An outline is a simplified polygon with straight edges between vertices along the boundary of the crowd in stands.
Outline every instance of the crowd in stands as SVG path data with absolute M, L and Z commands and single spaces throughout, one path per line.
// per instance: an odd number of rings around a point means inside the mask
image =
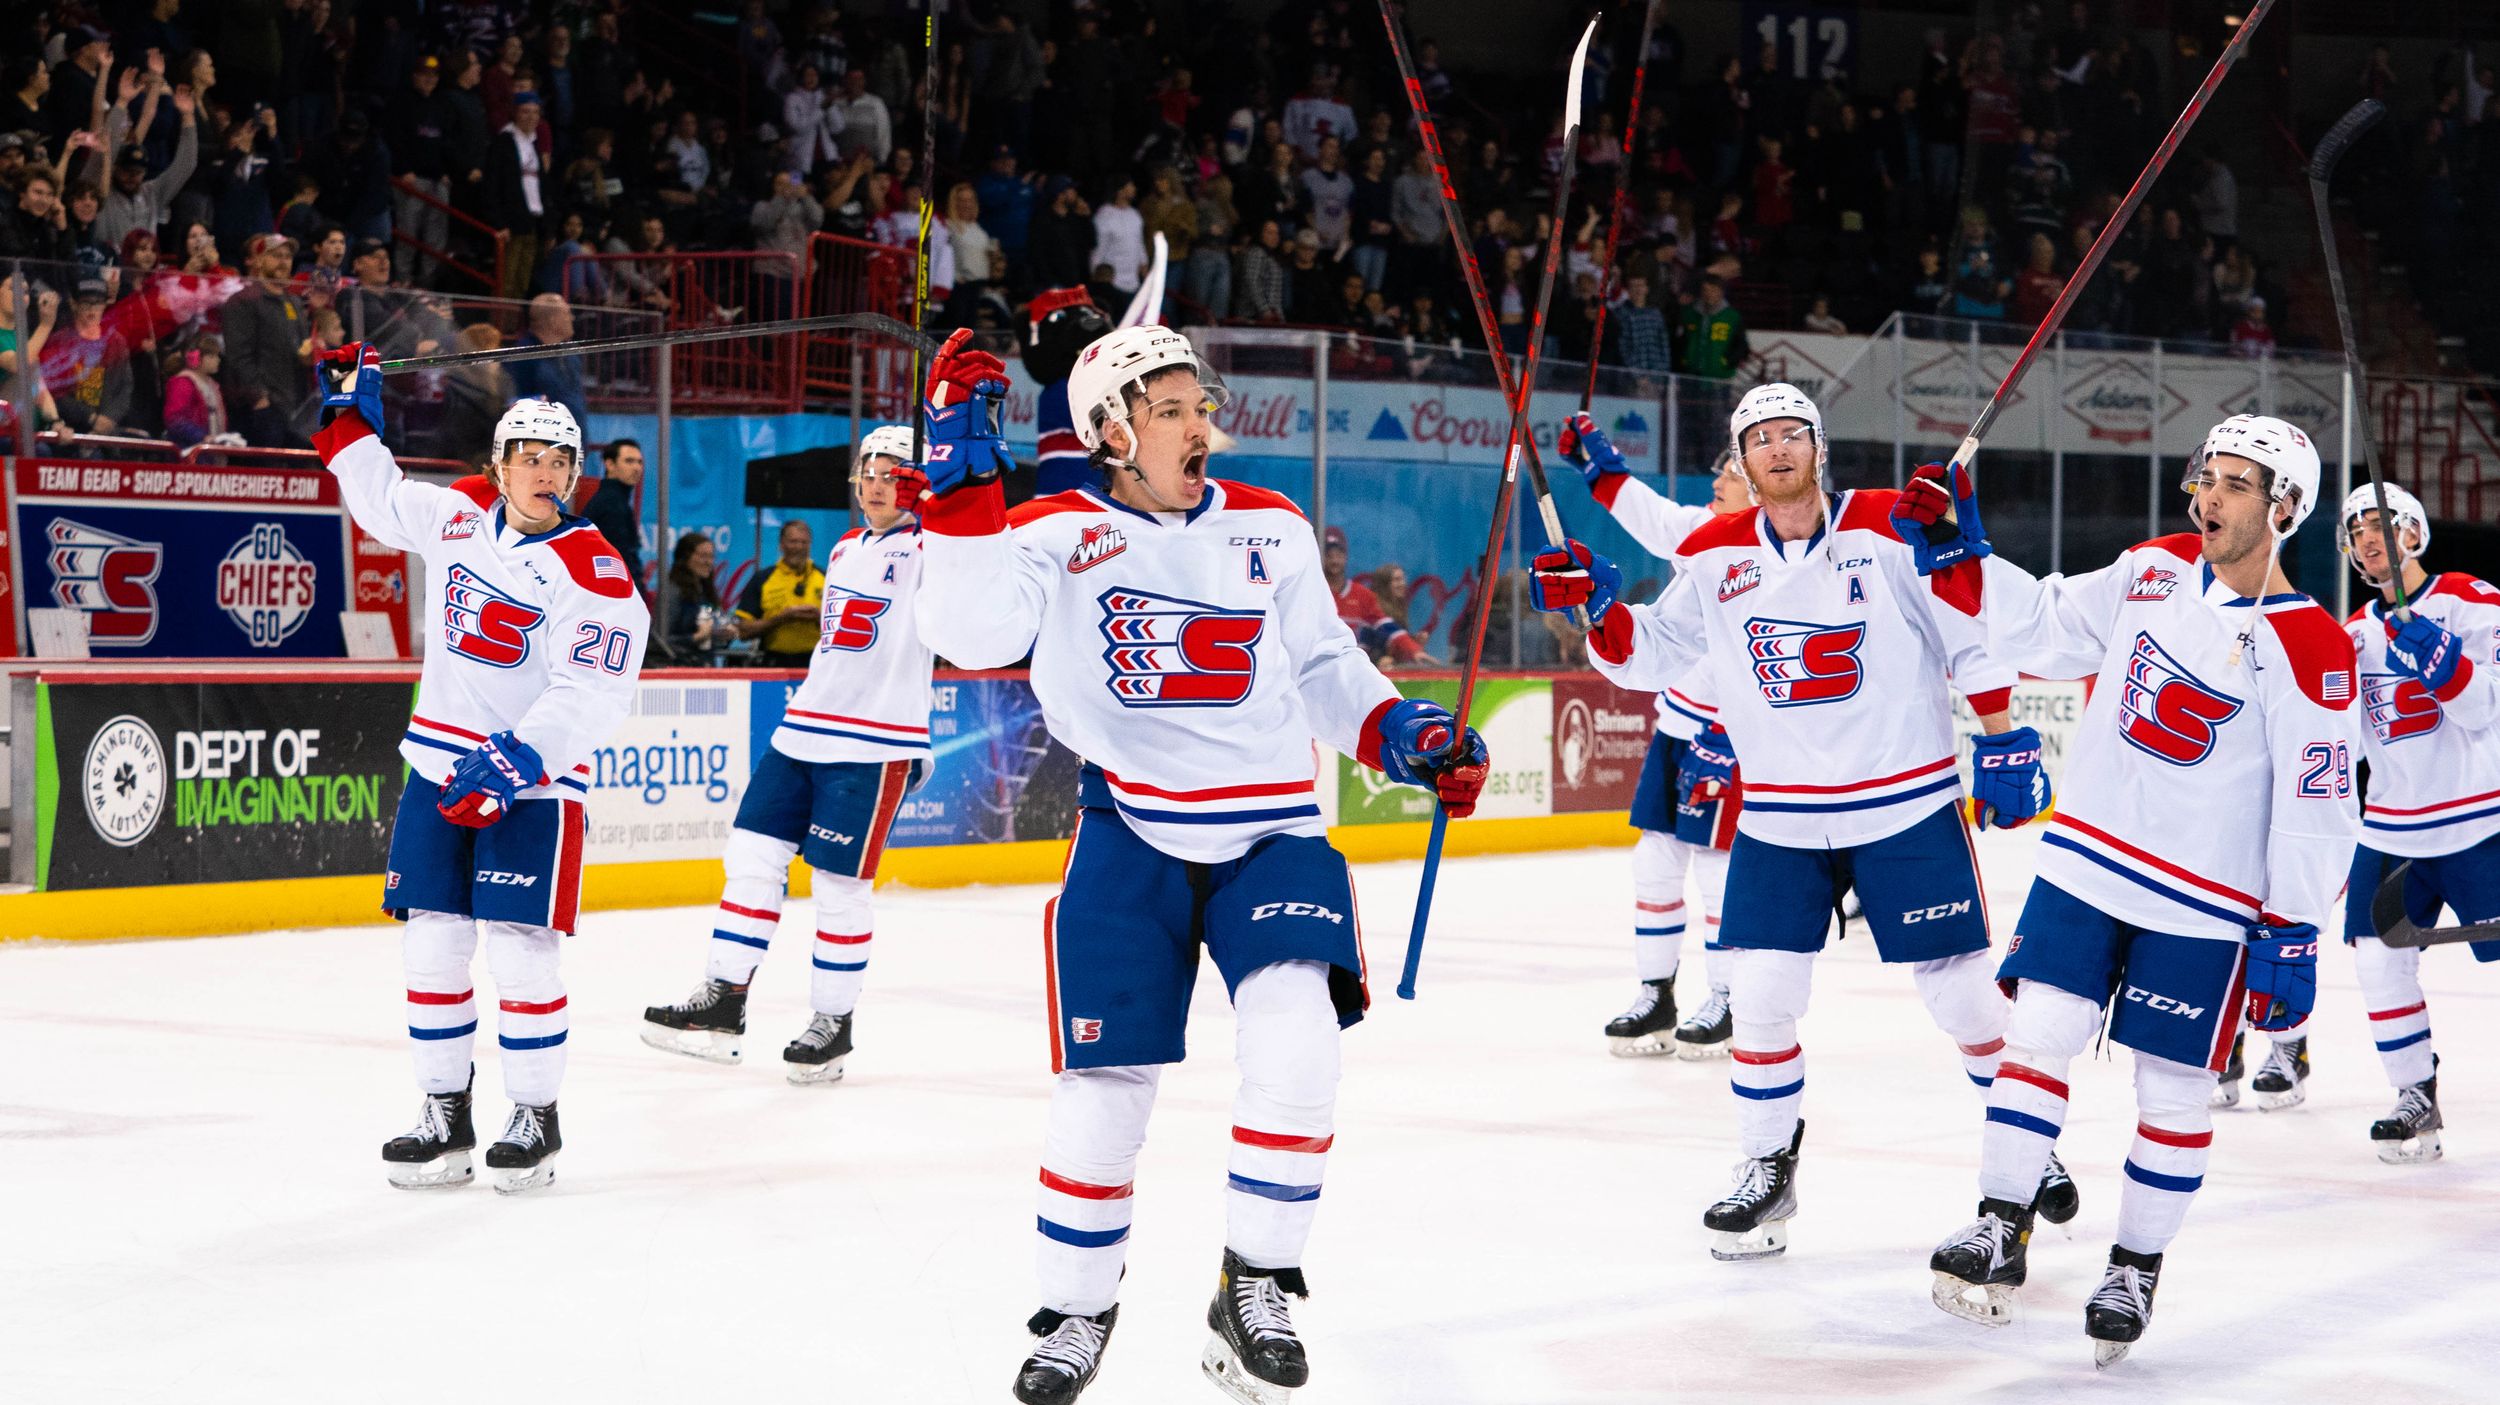
M 2439 335 L 2464 343 L 2466 362 L 2484 375 L 2500 375 L 2500 264 L 2489 252 L 2500 245 L 2500 77 L 2495 76 L 2494 49 L 2466 44 L 2441 56 L 2426 73 L 2406 71 L 2380 46 L 2363 67 L 2351 96 L 2375 97 L 2388 104 L 2390 114 L 2346 158 L 2358 216 Z

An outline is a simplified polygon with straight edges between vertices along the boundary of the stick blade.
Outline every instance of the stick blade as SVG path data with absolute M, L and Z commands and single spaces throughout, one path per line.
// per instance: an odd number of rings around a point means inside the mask
M 1586 28 L 1573 54 L 1564 110 L 1567 128 L 1575 128 L 1582 124 L 1583 92 L 1587 57 L 1600 21 L 1593 17 Z
M 2376 98 L 2364 98 L 2353 106 L 2320 140 L 2312 154 L 2308 169 L 2310 180 L 2322 182 L 2329 180 L 2336 166 L 2349 147 L 2381 119 L 2385 111 L 2385 104 Z

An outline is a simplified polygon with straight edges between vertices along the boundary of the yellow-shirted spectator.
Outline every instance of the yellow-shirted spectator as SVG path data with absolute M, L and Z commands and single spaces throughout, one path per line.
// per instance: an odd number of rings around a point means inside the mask
M 784 524 L 779 535 L 780 558 L 769 572 L 750 582 L 741 594 L 736 611 L 736 629 L 742 638 L 760 637 L 759 664 L 772 667 L 807 668 L 820 637 L 820 611 L 826 578 L 812 556 L 812 529 L 802 520 Z

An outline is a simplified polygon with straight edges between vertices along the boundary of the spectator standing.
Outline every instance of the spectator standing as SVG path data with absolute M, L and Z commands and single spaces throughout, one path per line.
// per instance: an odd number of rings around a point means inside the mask
M 1107 202 L 1096 209 L 1094 216 L 1095 235 L 1094 256 L 1097 265 L 1110 265 L 1113 286 L 1123 293 L 1132 294 L 1138 290 L 1148 259 L 1142 216 L 1135 207 L 1136 185 L 1133 179 L 1121 174 L 1112 178 Z
M 394 227 L 435 250 L 447 248 L 449 233 L 447 206 L 452 198 L 452 140 L 457 121 L 450 99 L 441 92 L 441 61 L 429 54 L 413 65 L 406 90 L 389 109 L 385 130 L 395 176 L 417 193 L 393 190 Z M 422 282 L 432 276 L 437 260 L 405 247 L 395 255 L 400 278 Z
M 1318 160 L 1323 140 L 1334 136 L 1341 142 L 1352 137 L 1359 131 L 1352 109 L 1337 97 L 1337 76 L 1335 70 L 1325 63 L 1312 65 L 1308 86 L 1285 104 L 1282 116 L 1284 137 L 1304 159 Z
M 44 387 L 51 395 L 64 422 L 76 433 L 108 435 L 127 432 L 132 396 L 132 376 L 129 347 L 119 332 L 105 325 L 105 313 L 110 297 L 101 278 L 82 278 L 75 287 L 70 325 L 56 330 L 43 347 L 39 359 Z
M 30 52 L 8 59 L 0 85 L 8 95 L 0 101 L 0 134 L 43 133 L 48 127 L 46 96 L 51 86 L 51 72 L 40 54 Z
M 1619 362 L 1630 369 L 1649 375 L 1664 375 L 1673 369 L 1669 329 L 1662 311 L 1650 304 L 1650 281 L 1635 274 L 1624 279 L 1622 303 L 1609 314 L 1616 329 Z
M 345 227 L 354 238 L 391 238 L 390 154 L 374 139 L 370 118 L 362 108 L 349 108 L 340 118 L 332 135 L 305 159 L 305 169 L 319 181 L 322 195 L 318 206 L 327 218 Z
M 1236 259 L 1233 271 L 1233 317 L 1272 325 L 1285 321 L 1290 285 L 1284 265 L 1279 221 L 1271 218 L 1261 221 L 1254 239 L 1246 242 Z
M 2057 270 L 2055 246 L 2046 234 L 2034 233 L 2029 237 L 2026 266 L 2016 278 L 2012 308 L 2013 321 L 2019 326 L 2036 327 L 2044 320 L 2062 289 L 2064 280 Z
M 65 60 L 51 70 L 47 98 L 47 124 L 42 130 L 55 150 L 74 131 L 90 124 L 98 92 L 114 59 L 104 33 L 80 24 L 69 29 L 64 38 Z
M 1220 318 L 1228 312 L 1232 296 L 1232 267 L 1231 244 L 1240 220 L 1231 200 L 1231 180 L 1220 171 L 1202 180 L 1195 201 L 1197 237 L 1182 273 L 1184 293 L 1206 309 L 1209 318 Z
M 515 397 L 510 377 L 504 365 L 491 362 L 456 367 L 446 379 L 443 411 L 436 427 L 432 453 L 482 467 L 491 449 L 494 428 Z M 461 329 L 456 336 L 456 351 L 471 352 L 500 349 L 504 338 L 492 322 L 477 322 Z
M 172 99 L 179 119 L 179 133 L 173 161 L 161 175 L 149 180 L 144 148 L 125 147 L 117 159 L 99 223 L 99 239 L 109 247 L 118 248 L 124 235 L 134 228 L 158 231 L 170 216 L 172 199 L 190 179 L 198 160 L 197 99 L 188 89 L 176 88 Z
M 1365 154 L 1361 174 L 1355 178 L 1351 207 L 1354 264 L 1370 288 L 1379 289 L 1387 285 L 1392 246 L 1397 238 L 1391 183 L 1388 177 L 1389 151 L 1383 146 L 1374 146 Z
M 273 228 L 278 200 L 272 197 L 291 176 L 277 154 L 275 109 L 260 108 L 246 119 L 236 121 L 227 128 L 223 149 L 208 170 L 206 179 L 215 237 L 226 247 L 241 248 L 252 235 Z
M 981 225 L 991 234 L 1011 265 L 1021 266 L 1030 249 L 1031 230 L 1036 194 L 1035 179 L 1019 175 L 1014 148 L 1002 143 L 993 148 L 987 169 L 974 183 Z
M 1168 269 L 1175 272 L 1174 283 L 1185 281 L 1179 274 L 1187 265 L 1199 233 L 1197 205 L 1182 189 L 1178 172 L 1170 167 L 1159 167 L 1152 174 L 1152 190 L 1138 206 L 1144 231 L 1147 236 L 1162 235 L 1166 242 Z
M 1061 175 L 1052 177 L 1044 189 L 1043 209 L 1031 226 L 1029 241 L 1032 280 L 1037 290 L 1083 284 L 1092 269 L 1095 237 L 1092 213 L 1072 178 Z
M 1750 354 L 1742 316 L 1726 301 L 1724 280 L 1715 275 L 1704 276 L 1695 302 L 1686 309 L 1679 328 L 1684 373 L 1714 380 L 1729 380 Z
M 56 178 L 50 170 L 38 169 L 26 173 L 21 179 L 17 200 L 4 229 L 0 229 L 0 253 L 11 257 L 65 264 L 72 261 L 74 254 Z
M 575 354 L 509 362 L 514 398 L 540 397 L 565 405 L 578 425 L 588 421 L 582 356 Z M 559 345 L 572 340 L 574 331 L 571 308 L 559 294 L 543 293 L 529 299 L 529 330 L 513 344 L 518 347 Z
M 707 664 L 733 633 L 717 594 L 716 573 L 717 548 L 710 538 L 697 530 L 683 533 L 674 544 L 669 578 L 669 611 L 661 637 L 669 654 L 682 663 L 698 667 Z
M 2200 162 L 2202 177 L 2191 199 L 2201 225 L 2214 242 L 2218 252 L 2226 254 L 2237 244 L 2239 203 L 2235 175 L 2217 155 L 2207 153 Z
M 251 236 L 245 247 L 245 286 L 221 308 L 221 325 L 227 351 L 223 379 L 229 415 L 249 444 L 264 447 L 309 447 L 309 441 L 292 422 L 310 383 L 304 372 L 311 362 L 311 327 L 304 307 L 287 289 L 293 258 L 293 243 L 282 234 L 266 233 Z
M 1284 226 L 1296 225 L 1304 205 L 1302 189 L 1295 173 L 1295 159 L 1292 147 L 1281 140 L 1267 145 L 1265 164 L 1244 177 L 1237 187 L 1236 202 L 1246 227 L 1255 229 L 1259 223 L 1273 218 Z
M 515 94 L 512 121 L 501 129 L 488 151 L 485 219 L 506 239 L 504 264 L 500 271 L 501 295 L 511 299 L 526 295 L 538 258 L 547 209 L 544 159 L 536 138 L 544 109 L 534 91 Z
M 456 207 L 474 214 L 483 208 L 485 197 L 485 170 L 496 127 L 490 125 L 478 90 L 484 68 L 478 54 L 465 50 L 454 51 L 445 64 L 454 75 L 444 98 L 451 119 L 445 136 L 448 173 L 453 182 Z
M 867 150 L 878 165 L 883 166 L 892 154 L 892 124 L 886 101 L 868 91 L 867 74 L 863 70 L 853 69 L 844 75 L 844 95 L 835 107 L 841 119 L 842 144 L 846 150 Z
M 771 320 L 788 316 L 795 305 L 795 291 L 812 236 L 822 226 L 824 207 L 811 198 L 796 176 L 784 169 L 772 174 L 769 195 L 751 205 L 749 224 L 757 251 L 788 255 L 786 260 L 762 258 L 753 261 L 758 277 L 754 290 L 768 303 L 766 314 Z
M 1333 260 L 1324 258 L 1320 237 L 1314 230 L 1306 228 L 1298 232 L 1293 242 L 1286 271 L 1290 286 L 1287 316 L 1291 322 L 1307 325 L 1330 325 L 1336 321 L 1335 310 L 1341 285 L 1339 269 Z
M 1334 252 L 1347 244 L 1351 230 L 1355 181 L 1342 167 L 1342 143 L 1335 135 L 1321 138 L 1314 165 L 1300 173 L 1298 181 L 1306 214 L 1306 228 L 1316 232 L 1324 248 Z
M 766 667 L 805 668 L 810 663 L 821 634 L 820 615 L 825 576 L 812 557 L 812 529 L 805 521 L 785 522 L 779 533 L 780 558 L 771 570 L 752 580 L 741 594 L 736 613 L 738 635 L 760 640 L 759 664 Z
M 978 199 L 970 183 L 959 182 L 950 188 L 944 213 L 947 241 L 955 269 L 949 315 L 957 325 L 973 325 L 978 303 L 1004 274 L 1003 261 L 996 241 L 980 222 Z
M 2272 356 L 2276 346 L 2275 334 L 2269 324 L 2265 298 L 2252 295 L 2243 301 L 2240 319 L 2231 327 L 2230 342 L 2233 353 L 2238 356 L 2260 359 Z
M 645 461 L 640 442 L 628 437 L 615 440 L 602 452 L 603 478 L 582 511 L 623 559 L 636 590 L 644 589 L 641 531 L 636 496 L 644 475 Z
M 223 363 L 223 341 L 216 334 L 205 334 L 180 358 L 179 367 L 166 383 L 164 437 L 182 449 L 232 434 L 218 377 Z
M 844 111 L 835 105 L 835 93 L 824 85 L 820 69 L 813 62 L 800 65 L 796 86 L 783 96 L 782 126 L 791 171 L 803 177 L 838 156 L 837 138 L 843 133 Z

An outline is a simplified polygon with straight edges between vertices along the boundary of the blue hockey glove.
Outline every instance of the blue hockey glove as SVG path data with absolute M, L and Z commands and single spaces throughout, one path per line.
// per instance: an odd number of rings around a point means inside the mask
M 1733 781 L 1737 762 L 1730 736 L 1723 727 L 1713 724 L 1687 743 L 1683 751 L 1678 774 L 1679 799 L 1689 805 L 1696 797 L 1705 802 L 1718 799 Z
M 2014 829 L 2038 817 L 2050 804 L 2050 785 L 2041 765 L 2041 741 L 2035 728 L 2021 727 L 2003 733 L 1978 735 L 1974 741 L 1972 795 L 1975 821 L 1980 829 Z
M 2395 670 L 2413 677 L 2436 696 L 2454 680 L 2460 666 L 2472 667 L 2465 661 L 2459 637 L 2418 613 L 2399 627 L 2390 621 L 2387 653 Z
M 1436 702 L 1408 698 L 1390 706 L 1377 723 L 1380 768 L 1392 781 L 1432 789 L 1452 819 L 1466 818 L 1472 813 L 1488 775 L 1489 753 L 1481 735 L 1470 726 L 1459 739 L 1453 714 Z
M 1560 613 L 1584 606 L 1592 622 L 1603 618 L 1618 598 L 1623 586 L 1622 572 L 1611 561 L 1574 539 L 1547 549 L 1533 558 L 1530 591 L 1532 607 L 1539 612 Z
M 1584 411 L 1567 417 L 1557 434 L 1557 448 L 1564 457 L 1578 467 L 1589 487 L 1595 492 L 1605 478 L 1625 476 L 1629 471 L 1626 461 L 1589 414 Z
M 1005 371 L 997 356 L 970 347 L 971 329 L 958 329 L 947 341 L 930 367 L 924 404 L 928 424 L 925 471 L 930 493 L 943 496 L 961 487 L 996 481 L 1013 463 L 997 426 L 997 409 L 1008 388 Z
M 2282 1032 L 2296 1027 L 2308 1018 L 2314 1005 L 2318 928 L 2310 923 L 2283 925 L 2254 925 L 2249 929 L 2246 979 L 2248 1024 L 2265 1032 Z
M 317 379 L 321 398 L 320 423 L 326 425 L 346 411 L 353 410 L 378 437 L 385 430 L 380 357 L 373 345 L 350 342 L 324 354 L 316 365 Z
M 519 791 L 544 783 L 544 771 L 540 755 L 509 731 L 497 733 L 456 762 L 452 776 L 442 785 L 436 808 L 446 819 L 465 827 L 484 828 L 503 817 Z
M 1898 498 L 1890 514 L 1896 530 L 1912 548 L 1917 569 L 1923 576 L 1965 560 L 1984 558 L 1993 551 L 1982 526 L 1974 484 L 1967 471 L 1952 472 L 1948 488 L 1946 466 L 1932 463 L 1920 466 Z

